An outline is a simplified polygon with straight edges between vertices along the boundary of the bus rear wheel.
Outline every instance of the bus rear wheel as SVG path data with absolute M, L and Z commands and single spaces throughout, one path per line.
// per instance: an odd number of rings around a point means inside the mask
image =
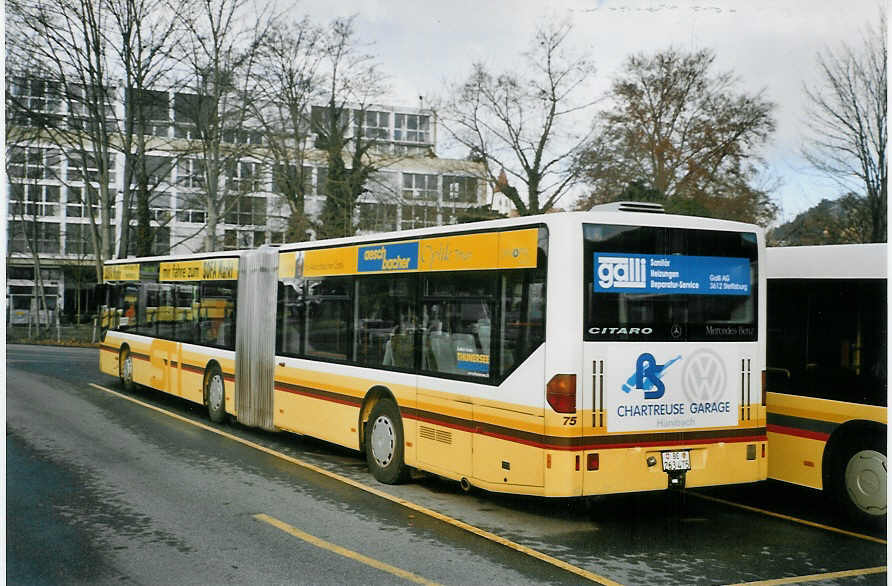
M 401 420 L 398 409 L 395 403 L 387 398 L 378 402 L 373 408 L 365 428 L 365 450 L 369 468 L 376 480 L 386 484 L 398 484 L 407 480 L 409 475 L 409 470 L 404 461 L 404 438 Z
M 209 417 L 212 422 L 219 423 L 223 422 L 225 418 L 225 389 L 223 377 L 219 367 L 215 365 L 211 365 L 208 369 L 205 378 L 205 395 L 208 409 Z
M 119 359 L 119 375 L 122 386 L 126 391 L 131 391 L 134 389 L 133 376 L 133 360 L 129 348 L 124 347 L 120 352 Z
M 880 446 L 865 442 L 850 444 L 838 460 L 835 473 L 835 490 L 837 498 L 841 501 L 847 514 L 860 522 L 870 524 L 885 524 L 887 504 L 886 488 L 887 480 L 887 462 L 885 450 Z

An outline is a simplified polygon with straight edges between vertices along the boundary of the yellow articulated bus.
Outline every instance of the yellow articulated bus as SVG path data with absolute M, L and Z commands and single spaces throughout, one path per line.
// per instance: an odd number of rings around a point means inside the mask
M 147 320 L 142 306 L 136 306 L 136 319 L 106 332 L 101 348 L 101 371 L 207 405 L 212 421 L 230 416 L 247 425 L 308 435 L 364 452 L 374 477 L 384 483 L 400 482 L 412 467 L 490 491 L 562 497 L 752 482 L 767 478 L 766 427 L 762 390 L 765 333 L 764 240 L 759 227 L 734 222 L 633 211 L 615 205 L 586 212 L 545 215 L 197 256 L 117 260 L 106 265 L 109 300 L 126 299 L 120 292 L 156 287 L 177 299 L 192 297 L 194 310 L 168 324 Z
M 826 491 L 852 515 L 866 521 L 884 522 L 886 517 L 887 357 L 887 253 L 885 244 L 844 245 L 773 248 L 767 249 L 768 297 L 767 397 L 769 445 L 771 449 L 768 477 Z

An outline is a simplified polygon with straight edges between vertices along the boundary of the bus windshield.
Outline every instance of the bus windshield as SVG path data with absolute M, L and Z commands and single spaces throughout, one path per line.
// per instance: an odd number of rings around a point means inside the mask
M 756 233 L 749 233 L 660 227 L 586 224 L 584 228 L 584 339 L 588 341 L 622 340 L 677 341 L 753 341 L 757 339 L 757 276 L 758 250 Z

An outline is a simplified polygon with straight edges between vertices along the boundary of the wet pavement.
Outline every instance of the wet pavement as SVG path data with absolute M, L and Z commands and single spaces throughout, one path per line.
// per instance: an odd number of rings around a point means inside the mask
M 265 513 L 309 534 L 432 581 L 453 584 L 510 583 L 576 583 L 584 579 L 444 522 L 89 386 L 91 381 L 122 393 L 115 379 L 99 374 L 96 350 L 11 346 L 7 348 L 7 579 L 9 583 L 343 583 L 396 583 L 403 579 L 288 536 L 254 518 Z M 744 582 L 872 568 L 886 565 L 886 544 L 687 495 L 653 493 L 586 499 L 546 499 L 461 491 L 456 483 L 421 474 L 406 485 L 386 486 L 373 481 L 360 454 L 303 437 L 262 432 L 235 425 L 211 426 L 470 524 L 622 584 L 695 584 Z M 885 540 L 885 530 L 853 526 L 829 510 L 818 492 L 770 482 L 700 492 L 705 494 Z M 210 426 L 201 407 L 143 388 L 128 396 Z M 886 584 L 885 572 L 830 579 L 822 583 Z

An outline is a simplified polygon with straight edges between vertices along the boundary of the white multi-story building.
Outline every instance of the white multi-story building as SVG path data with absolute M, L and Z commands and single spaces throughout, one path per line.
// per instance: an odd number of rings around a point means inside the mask
M 7 268 L 8 323 L 25 322 L 33 311 L 36 276 L 32 246 L 37 248 L 47 305 L 73 317 L 78 302 L 82 313 L 90 312 L 90 293 L 95 281 L 89 218 L 91 211 L 85 197 L 85 181 L 95 181 L 97 169 L 87 161 L 85 178 L 83 161 L 60 146 L 41 139 L 39 134 L 21 134 L 30 138 L 16 140 L 16 132 L 7 132 L 8 263 Z M 436 115 L 429 109 L 382 107 L 367 108 L 361 117 L 353 115 L 352 132 L 375 139 L 374 150 L 382 162 L 359 199 L 354 215 L 358 233 L 398 230 L 457 222 L 462 211 L 489 202 L 481 166 L 470 161 L 436 157 Z M 182 93 L 151 92 L 151 156 L 146 160 L 154 187 L 150 202 L 155 254 L 183 254 L 204 250 L 208 212 L 203 197 L 203 160 L 182 147 L 194 138 L 194 127 L 180 117 L 179 103 L 195 97 Z M 226 250 L 284 243 L 291 210 L 277 188 L 271 163 L 255 155 L 265 147 L 264 133 L 256 130 L 242 130 L 225 138 L 233 144 L 250 145 L 235 166 L 227 190 L 234 195 L 219 217 L 217 240 Z M 7 125 L 21 128 L 34 127 L 34 113 L 49 116 L 70 127 L 78 112 L 67 112 L 66 101 L 54 96 L 51 84 L 38 79 L 8 78 L 9 91 L 29 112 L 7 110 Z M 303 161 L 306 193 L 303 210 L 311 218 L 318 218 L 324 205 L 327 168 L 323 152 L 309 148 Z M 125 154 L 115 153 L 108 184 L 116 197 L 112 218 L 116 251 L 121 237 Z M 126 92 L 118 90 L 119 101 L 111 106 L 119 120 L 124 115 Z M 98 218 L 98 204 L 91 210 Z M 363 120 L 361 131 L 354 121 Z

